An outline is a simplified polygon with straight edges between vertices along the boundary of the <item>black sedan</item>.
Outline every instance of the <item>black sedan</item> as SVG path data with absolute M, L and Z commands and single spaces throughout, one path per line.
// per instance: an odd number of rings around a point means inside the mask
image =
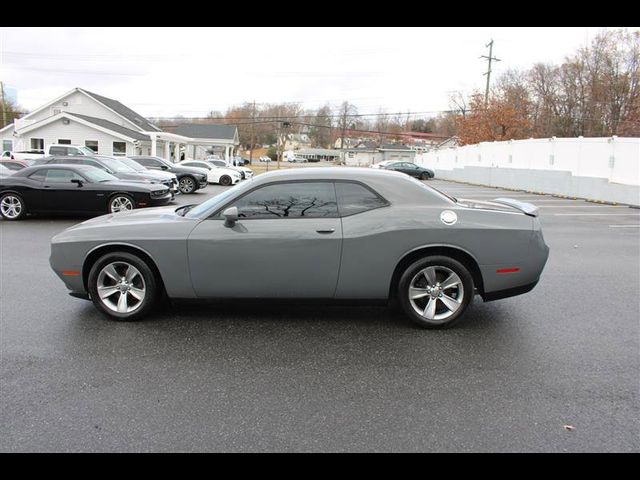
M 175 164 L 159 157 L 151 156 L 129 156 L 129 158 L 137 162 L 148 169 L 171 172 L 177 176 L 179 185 L 179 190 L 184 194 L 192 193 L 199 189 L 204 188 L 208 185 L 207 171 L 203 169 L 191 167 L 187 167 Z
M 39 165 L 25 168 L 8 177 L 0 179 L 0 215 L 7 220 L 19 220 L 29 213 L 99 214 L 120 212 L 136 208 L 166 205 L 173 198 L 169 188 L 161 184 L 153 184 L 123 181 L 96 167 L 79 165 L 55 165 Z
M 401 172 L 422 180 L 426 180 L 434 178 L 435 174 L 432 170 L 422 167 L 410 162 L 393 162 L 380 167 L 387 170 L 392 170 Z
M 145 170 L 141 172 L 135 170 L 117 158 L 101 155 L 93 156 L 52 156 L 39 160 L 36 164 L 58 164 L 89 165 L 100 169 L 108 173 L 121 180 L 129 182 L 159 183 L 164 185 L 169 188 L 172 194 L 177 193 L 177 180 L 175 176 L 170 174 Z

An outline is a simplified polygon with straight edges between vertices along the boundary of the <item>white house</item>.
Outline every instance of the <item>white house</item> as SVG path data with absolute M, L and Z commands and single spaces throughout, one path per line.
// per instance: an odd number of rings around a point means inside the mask
M 223 127 L 224 136 L 216 133 L 217 137 L 189 136 L 189 125 L 183 125 L 185 134 L 167 132 L 162 130 L 137 113 L 118 101 L 78 88 L 74 89 L 33 111 L 0 130 L 0 138 L 3 150 L 13 150 L 44 149 L 49 145 L 55 143 L 83 145 L 101 154 L 110 155 L 153 155 L 175 160 L 179 158 L 181 150 L 186 152 L 187 156 L 200 157 L 205 154 L 205 149 L 198 149 L 199 146 L 222 148 L 227 158 L 231 157 L 239 144 L 237 127 L 223 125 L 206 127 Z

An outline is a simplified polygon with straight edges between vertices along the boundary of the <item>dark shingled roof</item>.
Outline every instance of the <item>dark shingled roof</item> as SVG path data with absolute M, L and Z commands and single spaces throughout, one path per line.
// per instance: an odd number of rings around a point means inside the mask
M 88 116 L 70 112 L 63 112 L 67 115 L 73 117 L 77 117 L 86 121 L 134 139 L 141 140 L 150 140 L 149 136 L 142 133 L 119 125 L 104 119 Z
M 385 144 L 380 146 L 380 150 L 411 150 L 408 146 L 404 145 L 396 144 Z
M 83 91 L 98 101 L 135 124 L 145 131 L 162 131 L 157 127 L 155 126 L 142 116 L 124 105 L 118 101 L 81 89 Z
M 232 125 L 212 124 L 182 124 L 175 127 L 174 133 L 191 138 L 200 138 L 223 139 L 233 140 L 237 129 L 237 127 Z

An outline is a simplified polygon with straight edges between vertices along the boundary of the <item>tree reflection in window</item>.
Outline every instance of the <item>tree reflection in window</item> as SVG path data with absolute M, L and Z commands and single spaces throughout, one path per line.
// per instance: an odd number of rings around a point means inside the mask
M 329 182 L 298 182 L 269 185 L 261 188 L 240 199 L 236 205 L 238 209 L 240 218 L 330 218 L 338 216 L 334 185 Z

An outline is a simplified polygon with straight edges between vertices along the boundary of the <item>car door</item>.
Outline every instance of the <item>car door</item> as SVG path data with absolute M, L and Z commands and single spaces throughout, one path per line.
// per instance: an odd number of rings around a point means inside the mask
M 263 185 L 228 203 L 210 218 L 201 222 L 192 232 L 188 240 L 189 263 L 193 287 L 198 297 L 313 298 L 330 298 L 334 296 L 339 269 L 342 239 L 342 225 L 337 210 L 335 188 L 332 182 L 281 182 Z M 233 206 L 238 207 L 239 219 L 232 227 L 226 226 L 220 211 Z
M 54 169 L 52 168 L 47 170 L 43 183 L 42 199 L 44 204 L 43 209 L 48 211 L 67 212 L 92 211 L 96 209 L 92 206 L 96 202 L 94 193 L 88 184 L 87 180 L 78 173 L 70 169 Z M 80 186 L 71 180 L 80 180 L 83 186 Z

